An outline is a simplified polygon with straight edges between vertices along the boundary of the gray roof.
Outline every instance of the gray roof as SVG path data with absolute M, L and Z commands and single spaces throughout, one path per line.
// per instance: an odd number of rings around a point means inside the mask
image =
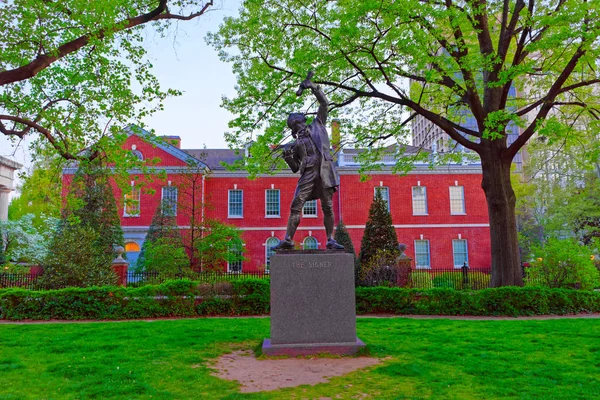
M 413 154 L 421 151 L 429 153 L 431 152 L 431 150 L 416 146 L 409 145 L 405 145 L 405 150 L 404 154 Z M 349 148 L 343 147 L 343 154 L 358 154 L 366 150 L 362 148 L 356 149 L 358 148 Z M 384 149 L 385 152 L 396 152 L 398 145 L 394 144 Z
M 211 170 L 225 170 L 223 163 L 228 164 L 232 164 L 236 161 L 243 160 L 245 151 L 242 149 L 237 150 L 235 149 L 182 149 L 184 152 L 206 164 Z M 408 155 L 415 154 L 420 151 L 431 152 L 430 150 L 410 145 L 406 145 L 405 154 Z M 365 149 L 343 148 L 344 154 L 350 155 L 354 155 L 362 152 Z M 383 151 L 395 153 L 397 145 L 390 145 Z
M 221 149 L 183 149 L 183 151 L 208 165 L 211 170 L 224 170 L 225 168 L 222 164 L 222 162 L 226 164 L 231 164 L 236 161 L 243 159 L 244 152 L 243 150 Z

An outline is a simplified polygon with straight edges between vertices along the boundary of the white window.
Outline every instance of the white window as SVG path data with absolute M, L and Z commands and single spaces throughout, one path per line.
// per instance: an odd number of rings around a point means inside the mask
M 389 188 L 387 187 L 380 186 L 374 188 L 374 195 L 375 197 L 379 193 L 384 202 L 386 203 L 388 212 L 390 211 L 389 192 Z
M 228 190 L 228 218 L 243 218 L 243 191 L 238 189 L 234 190 Z
M 466 214 L 465 206 L 464 189 L 463 186 L 450 186 L 450 210 L 451 214 L 456 215 Z
M 456 239 L 452 241 L 453 251 L 454 267 L 457 268 L 463 267 L 465 265 L 469 266 L 468 261 L 467 240 L 461 239 Z
M 413 215 L 428 215 L 427 200 L 427 196 L 426 187 L 420 186 L 413 186 L 412 189 L 412 197 Z
M 140 217 L 140 196 L 141 192 L 139 187 L 136 186 L 134 182 L 132 182 L 131 187 L 131 191 L 125 194 L 124 209 L 124 216 L 129 217 Z
M 317 201 L 316 199 L 314 200 L 310 200 L 306 202 L 305 203 L 303 209 L 303 217 L 317 217 Z
M 266 192 L 266 217 L 280 217 L 280 193 L 279 189 L 267 189 Z
M 266 249 L 265 250 L 265 266 L 266 264 L 265 272 L 269 272 L 270 270 L 270 260 L 271 256 L 276 253 L 270 248 L 279 244 L 279 240 L 275 237 L 271 237 L 269 238 L 268 238 L 265 244 Z
M 227 262 L 227 271 L 231 272 L 242 273 L 242 259 L 243 255 L 242 250 L 243 246 L 241 242 L 237 241 L 232 241 L 229 245 L 229 251 L 231 259 Z
M 430 268 L 430 255 L 429 240 L 415 240 L 415 260 L 417 268 Z
M 162 187 L 162 205 L 163 215 L 168 216 L 177 216 L 177 201 L 178 191 L 177 187 L 170 186 Z
M 309 236 L 305 238 L 303 244 L 303 249 L 309 250 L 310 249 L 318 249 L 318 243 L 317 239 L 311 236 Z

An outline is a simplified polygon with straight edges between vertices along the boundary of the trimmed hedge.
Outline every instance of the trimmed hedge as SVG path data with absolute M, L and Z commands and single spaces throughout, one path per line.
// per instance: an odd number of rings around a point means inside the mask
M 425 290 L 378 287 L 374 288 L 356 288 L 357 314 L 380 313 L 436 315 L 510 316 L 553 315 L 600 312 L 600 292 L 574 290 L 568 289 L 553 289 L 538 287 L 508 287 L 494 288 L 472 291 L 461 291 L 443 288 Z
M 169 317 L 187 317 L 201 315 L 255 315 L 268 313 L 270 300 L 269 283 L 261 280 L 246 280 L 229 283 L 220 282 L 212 284 L 195 282 L 187 280 L 177 280 L 154 286 L 149 285 L 137 288 L 109 287 L 72 288 L 42 291 L 35 291 L 13 288 L 0 291 L 0 319 L 15 320 L 29 319 L 36 320 L 62 319 L 67 320 L 94 319 L 94 320 Z
M 138 288 L 108 287 L 70 288 L 57 290 L 37 291 L 10 289 L 0 290 L 0 319 L 13 320 L 38 320 L 59 319 L 70 320 L 91 319 L 96 320 L 171 317 L 252 315 L 268 315 L 270 304 L 270 290 L 268 280 L 244 280 L 232 282 L 200 283 L 187 280 L 179 280 L 155 286 L 145 286 Z M 459 291 L 447 288 L 415 289 L 376 287 L 357 287 L 356 292 L 356 302 L 357 314 L 382 313 L 395 314 L 509 316 L 586 313 L 600 312 L 600 292 L 526 287 L 508 287 L 470 291 Z

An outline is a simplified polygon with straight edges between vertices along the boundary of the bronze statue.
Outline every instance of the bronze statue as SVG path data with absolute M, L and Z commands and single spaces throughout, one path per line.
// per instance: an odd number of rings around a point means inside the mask
M 276 250 L 285 250 L 294 248 L 293 238 L 300 221 L 301 212 L 306 201 L 320 199 L 327 239 L 326 248 L 341 250 L 345 248 L 333 239 L 334 225 L 333 203 L 332 198 L 340 183 L 340 179 L 334 164 L 330 148 L 330 141 L 325 127 L 328 111 L 328 101 L 322 89 L 310 80 L 313 74 L 311 70 L 308 75 L 306 80 L 302 82 L 296 94 L 300 97 L 305 89 L 309 88 L 318 100 L 319 104 L 317 116 L 310 124 L 306 126 L 306 116 L 301 113 L 291 113 L 287 120 L 287 125 L 292 131 L 292 135 L 295 141 L 284 147 L 283 157 L 293 173 L 300 171 L 301 176 L 298 182 L 291 208 L 291 213 L 287 224 L 286 237 L 271 249 Z

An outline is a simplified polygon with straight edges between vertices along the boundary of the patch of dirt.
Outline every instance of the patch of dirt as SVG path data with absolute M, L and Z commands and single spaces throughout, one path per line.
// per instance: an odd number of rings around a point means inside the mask
M 302 385 L 315 385 L 319 383 L 328 382 L 330 378 L 344 375 L 359 369 L 379 364 L 383 360 L 369 357 L 315 358 L 257 359 L 251 351 L 238 351 L 221 356 L 214 365 L 209 366 L 216 371 L 212 374 L 225 380 L 237 380 L 241 385 L 241 393 L 268 391 Z

